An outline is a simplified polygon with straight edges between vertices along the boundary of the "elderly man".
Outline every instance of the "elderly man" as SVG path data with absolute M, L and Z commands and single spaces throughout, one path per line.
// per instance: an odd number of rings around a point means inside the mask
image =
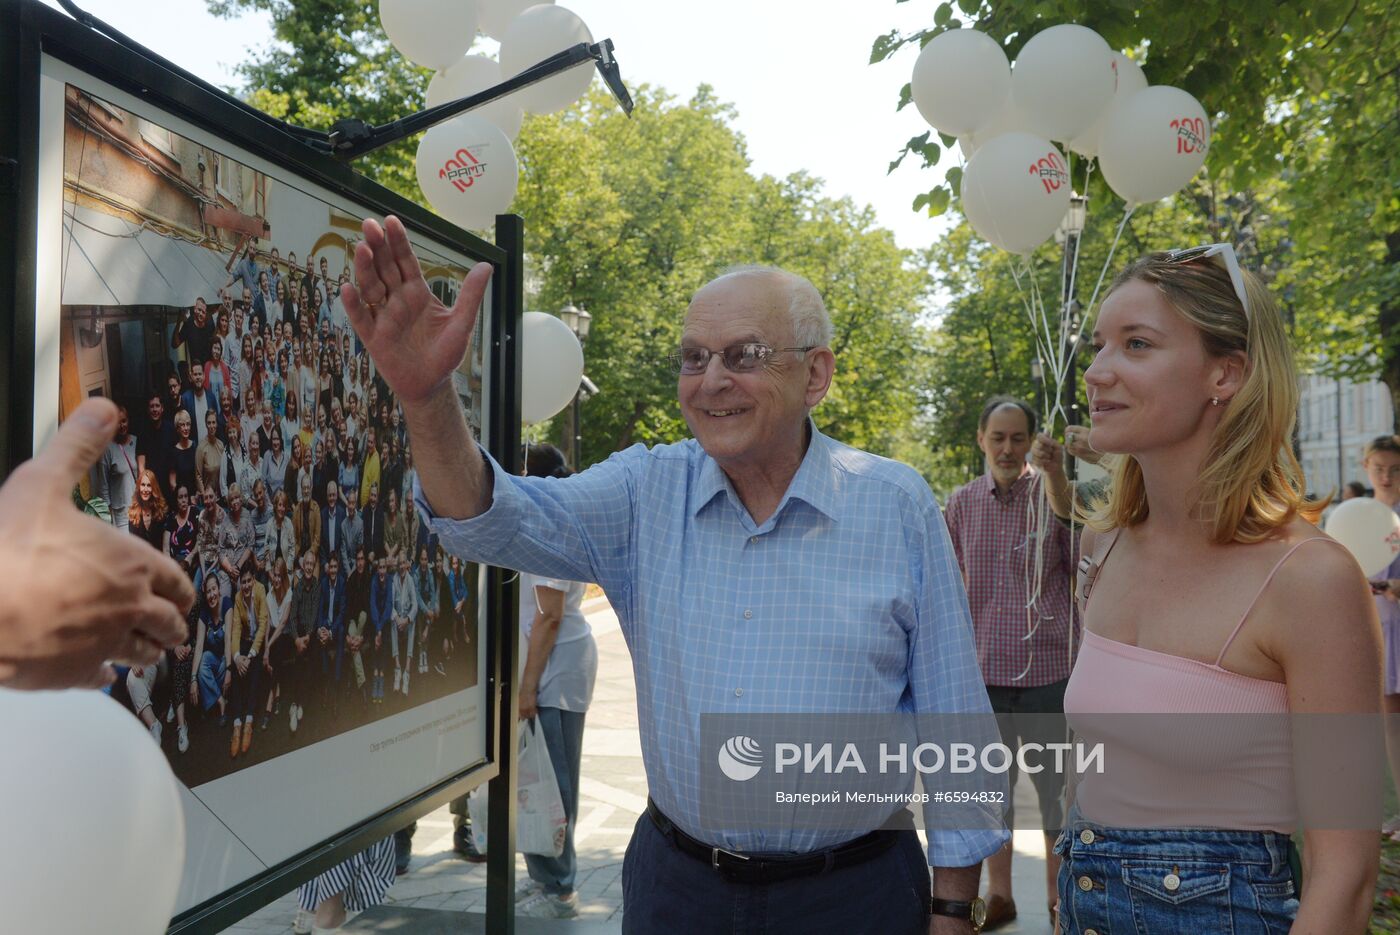
M 644 764 L 652 800 L 633 831 L 624 874 L 624 932 L 731 931 L 736 919 L 762 918 L 783 931 L 972 933 L 983 909 L 975 898 L 981 861 L 1008 840 L 1003 828 L 931 830 L 927 864 L 912 830 L 836 831 L 762 829 L 705 837 L 698 776 L 715 751 L 699 747 L 702 712 L 991 712 L 976 661 L 966 603 L 943 521 L 926 483 L 910 468 L 839 444 L 818 432 L 808 414 L 827 394 L 834 370 L 830 323 L 818 293 L 806 280 L 776 269 L 744 269 L 722 276 L 697 292 L 686 314 L 680 347 L 674 356 L 680 408 L 696 439 L 649 450 L 637 445 L 567 480 L 513 477 L 481 455 L 449 379 L 466 353 L 490 270 L 482 263 L 469 274 L 452 309 L 433 299 L 400 221 L 391 217 L 384 228 L 368 220 L 354 259 L 359 287 L 341 293 L 351 321 L 405 412 L 419 470 L 416 501 L 447 551 L 472 560 L 604 586 L 633 653 Z M 576 913 L 574 894 L 546 895 L 547 912 L 562 917 Z

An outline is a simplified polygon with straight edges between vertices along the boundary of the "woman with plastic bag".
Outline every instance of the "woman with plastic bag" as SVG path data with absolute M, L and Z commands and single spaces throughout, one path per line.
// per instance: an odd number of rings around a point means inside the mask
M 578 899 L 574 889 L 576 861 L 573 837 L 578 815 L 578 794 L 585 713 L 591 701 L 597 669 L 597 649 L 588 623 L 580 609 L 585 589 L 584 583 L 542 578 L 522 572 L 520 586 L 522 644 L 527 646 L 519 696 L 519 717 L 536 720 L 535 730 L 543 736 L 557 780 L 567 822 L 562 852 L 556 857 L 527 853 L 525 857 L 530 880 L 517 889 L 517 915 L 552 918 L 572 918 L 578 915 Z M 568 477 L 571 473 L 560 450 L 550 445 L 531 445 L 527 450 L 525 475 L 537 477 Z

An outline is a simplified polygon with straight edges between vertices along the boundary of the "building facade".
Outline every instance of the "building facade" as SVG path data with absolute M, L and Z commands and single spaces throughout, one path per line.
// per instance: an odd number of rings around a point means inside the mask
M 1317 493 L 1339 490 L 1343 484 L 1355 480 L 1369 486 L 1361 466 L 1362 453 L 1366 443 L 1376 436 L 1395 432 L 1394 413 L 1389 388 L 1379 380 L 1356 382 L 1315 375 L 1301 377 L 1298 428 L 1300 457 L 1310 492 Z

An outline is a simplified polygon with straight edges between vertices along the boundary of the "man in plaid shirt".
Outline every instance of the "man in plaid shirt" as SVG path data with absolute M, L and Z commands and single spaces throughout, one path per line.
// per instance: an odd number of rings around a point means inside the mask
M 1005 396 L 989 400 L 980 414 L 977 441 L 986 458 L 987 473 L 952 493 L 945 508 L 946 521 L 968 593 L 979 661 L 993 709 L 998 716 L 1003 742 L 1015 749 L 1018 742 L 1063 742 L 1063 736 L 1051 736 L 1048 714 L 1063 714 L 1063 700 L 1077 642 L 1073 640 L 1070 588 L 1076 546 L 1070 531 L 1052 515 L 1041 490 L 1042 476 L 1026 462 L 1036 428 L 1037 416 L 1028 404 Z M 1059 861 L 1051 849 L 1063 819 L 1063 773 L 1049 767 L 1032 774 L 1039 801 L 1046 838 L 1048 902 L 1054 903 Z M 987 931 L 1016 918 L 1011 886 L 1011 845 L 988 858 Z M 1013 761 L 1009 780 L 1014 790 L 1017 768 Z M 1007 826 L 1014 828 L 1014 813 L 1008 807 Z

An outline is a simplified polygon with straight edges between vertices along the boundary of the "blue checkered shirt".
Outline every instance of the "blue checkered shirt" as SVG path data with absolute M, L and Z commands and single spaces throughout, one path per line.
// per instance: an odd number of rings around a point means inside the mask
M 415 502 L 448 551 L 472 560 L 556 578 L 598 582 L 609 597 L 633 656 L 643 756 L 650 794 L 664 813 L 693 836 L 700 825 L 700 715 L 751 713 L 991 712 L 977 660 L 962 580 L 939 508 L 924 480 L 909 467 L 835 442 L 812 429 L 809 449 L 775 513 L 756 525 L 718 464 L 693 440 L 650 448 L 636 445 L 569 479 L 516 478 L 489 459 L 494 475 L 493 501 L 487 512 L 466 521 L 436 517 L 415 483 Z M 1009 837 L 1004 830 L 932 830 L 927 857 L 933 866 L 968 866 L 997 850 Z M 805 852 L 840 844 L 850 832 L 800 830 L 778 833 L 735 832 L 712 844 L 736 851 Z

